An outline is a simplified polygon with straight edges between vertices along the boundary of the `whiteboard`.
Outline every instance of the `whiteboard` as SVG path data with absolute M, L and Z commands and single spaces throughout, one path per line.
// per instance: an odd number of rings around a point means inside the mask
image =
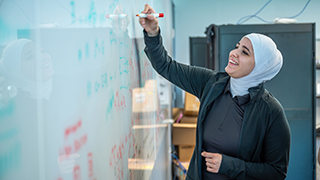
M 1 29 L 0 44 L 0 180 L 30 179 L 65 180 L 132 179 L 170 179 L 170 133 L 167 122 L 171 114 L 171 85 L 153 70 L 144 52 L 143 33 L 135 14 L 142 11 L 147 2 L 158 12 L 164 12 L 165 18 L 159 20 L 164 43 L 170 55 L 172 51 L 172 0 L 69 0 L 65 1 L 59 0 L 13 0 L 11 1 L 0 1 L 0 25 Z

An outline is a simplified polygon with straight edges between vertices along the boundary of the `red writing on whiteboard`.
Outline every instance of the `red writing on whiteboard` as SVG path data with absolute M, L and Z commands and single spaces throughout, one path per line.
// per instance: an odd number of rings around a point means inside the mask
M 124 134 L 123 137 L 120 137 L 119 141 L 111 147 L 111 152 L 109 156 L 109 165 L 114 171 L 113 170 L 114 178 L 112 179 L 120 179 L 118 180 L 127 179 L 134 179 L 135 175 L 135 170 L 133 169 L 129 169 L 129 174 L 125 174 L 130 177 L 125 177 L 124 173 L 125 169 L 124 164 L 128 164 L 128 158 L 135 158 L 138 154 L 138 150 L 136 146 L 136 138 L 134 138 L 138 135 L 136 134 L 132 131 L 131 127 L 128 134 Z M 134 119 L 134 116 L 131 116 L 132 120 Z M 137 115 L 135 118 L 138 117 Z
M 87 142 L 87 136 L 86 134 L 82 136 L 78 139 L 74 139 L 73 144 L 74 145 L 65 145 L 60 151 L 60 155 L 68 155 L 79 151 Z
M 116 110 L 121 111 L 123 111 L 126 106 L 126 103 L 125 98 L 122 94 L 122 96 L 120 95 L 119 97 L 119 91 L 117 91 L 116 94 L 116 96 L 114 100 L 114 105 L 116 109 Z
M 93 155 L 90 151 L 87 156 L 88 156 L 88 169 L 89 173 L 88 174 L 90 175 L 88 175 L 90 179 L 95 180 L 97 179 L 95 177 L 94 179 L 93 164 Z
M 75 166 L 73 172 L 74 180 L 80 180 L 80 176 L 81 178 L 80 174 L 81 176 L 80 167 L 78 166 L 79 165 Z
M 87 143 L 87 135 L 83 135 L 79 140 L 75 139 L 74 142 L 75 153 L 76 152 L 78 152 L 81 148 L 82 147 Z
M 77 123 L 65 129 L 65 138 L 66 138 L 72 133 L 74 133 L 81 127 L 82 123 L 81 118 Z
M 125 152 L 124 149 L 124 144 L 122 139 L 120 139 L 120 144 L 119 146 L 115 145 L 112 147 L 111 154 L 109 158 L 109 165 L 114 168 L 114 176 L 118 179 L 120 180 L 123 179 L 123 173 L 124 169 L 123 156 Z

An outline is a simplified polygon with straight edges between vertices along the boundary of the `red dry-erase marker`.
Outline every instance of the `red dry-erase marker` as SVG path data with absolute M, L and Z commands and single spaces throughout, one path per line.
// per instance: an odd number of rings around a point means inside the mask
M 164 17 L 164 13 L 151 13 L 151 15 L 153 15 L 155 17 Z M 137 17 L 146 18 L 148 14 L 136 14 Z

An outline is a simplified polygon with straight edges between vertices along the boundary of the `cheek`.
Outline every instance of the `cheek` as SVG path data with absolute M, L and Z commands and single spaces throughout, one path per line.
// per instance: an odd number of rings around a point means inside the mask
M 24 76 L 25 75 L 28 79 L 32 80 L 35 80 L 36 72 L 36 65 L 34 61 L 22 61 L 21 64 L 21 70 Z
M 246 63 L 245 67 L 247 75 L 248 74 L 250 74 L 254 68 L 255 67 L 255 63 L 254 60 L 249 60 L 248 63 Z
M 255 62 L 254 59 L 251 59 L 251 62 L 249 66 L 251 67 L 251 72 L 253 70 L 255 66 Z

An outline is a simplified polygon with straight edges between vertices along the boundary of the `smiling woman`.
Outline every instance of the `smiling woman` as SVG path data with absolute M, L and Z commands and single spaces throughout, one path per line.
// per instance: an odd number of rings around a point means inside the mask
M 270 80 L 277 75 L 281 68 L 283 63 L 282 53 L 278 50 L 276 45 L 271 38 L 261 34 L 253 33 L 243 37 L 236 47 L 236 49 L 230 52 L 229 59 L 238 62 L 238 65 L 234 65 L 228 62 L 228 66 L 225 69 L 227 73 L 231 76 L 230 80 L 231 90 L 234 96 L 247 94 L 249 93 L 248 89 L 257 86 L 261 83 Z
M 271 38 L 261 34 L 254 33 L 244 36 L 237 44 L 236 48 L 230 52 L 228 64 L 225 68 L 226 72 L 218 72 L 203 68 L 183 64 L 173 60 L 167 53 L 162 44 L 162 39 L 157 18 L 149 16 L 145 18 L 140 18 L 140 23 L 144 30 L 144 37 L 146 46 L 145 51 L 155 70 L 161 75 L 182 89 L 196 96 L 200 101 L 200 106 L 197 123 L 196 134 L 196 144 L 187 175 L 187 180 L 232 180 L 275 179 L 279 180 L 285 179 L 288 168 L 291 135 L 287 119 L 282 106 L 276 98 L 264 88 L 264 82 L 270 80 L 277 75 L 282 66 L 282 55 Z M 145 5 L 145 10 L 141 13 L 156 13 L 149 5 Z
M 3 55 L 0 62 L 0 67 L 1 73 L 9 84 L 13 85 L 17 87 L 21 90 L 30 94 L 31 97 L 36 99 L 39 98 L 43 98 L 47 99 L 50 97 L 52 85 L 52 77 L 54 73 L 51 63 L 51 58 L 43 49 L 39 47 L 33 42 L 27 39 L 18 39 L 8 44 L 4 50 Z M 41 87 L 41 91 L 37 90 L 37 88 Z
M 39 67 L 41 80 L 43 82 L 48 80 L 53 76 L 54 72 L 52 68 L 52 64 L 50 55 L 45 52 L 43 48 L 37 47 L 34 43 L 30 41 L 24 45 L 21 56 L 21 65 L 20 67 L 23 74 L 28 78 L 33 81 L 36 81 L 37 77 L 36 78 L 37 72 L 37 66 Z M 37 55 L 38 52 L 38 57 Z M 36 60 L 39 59 L 38 61 Z M 38 62 L 39 64 L 36 63 Z
M 253 49 L 251 41 L 246 37 L 245 37 L 241 39 L 241 40 L 236 46 L 234 50 L 230 51 L 229 58 L 229 62 L 225 70 L 231 77 L 236 78 L 240 78 L 245 76 L 249 74 L 253 69 L 255 65 L 255 63 Z

